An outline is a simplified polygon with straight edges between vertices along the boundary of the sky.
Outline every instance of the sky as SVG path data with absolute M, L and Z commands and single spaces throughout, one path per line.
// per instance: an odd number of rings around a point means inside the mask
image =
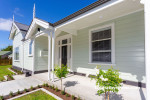
M 36 17 L 47 21 L 53 23 L 71 14 L 96 1 L 98 0 L 0 0 L 0 49 L 1 49 L 9 45 L 12 45 L 12 40 L 9 40 L 10 28 L 11 28 L 13 15 L 14 15 L 15 22 L 16 21 L 25 24 L 30 25 L 31 22 L 33 17 L 33 6 L 35 2 L 36 13 Z

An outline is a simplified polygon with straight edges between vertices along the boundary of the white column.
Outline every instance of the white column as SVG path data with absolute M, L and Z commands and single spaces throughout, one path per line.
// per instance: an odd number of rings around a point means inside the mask
M 51 70 L 50 72 L 51 68 L 51 33 L 48 33 L 48 79 L 50 82 L 50 74 Z
M 150 0 L 146 0 L 144 1 L 145 7 L 145 66 L 146 68 L 145 67 L 146 71 L 146 100 L 150 100 Z
M 54 61 L 55 49 L 55 33 L 56 32 L 52 31 L 52 80 L 54 83 L 54 73 L 53 75 L 54 69 Z

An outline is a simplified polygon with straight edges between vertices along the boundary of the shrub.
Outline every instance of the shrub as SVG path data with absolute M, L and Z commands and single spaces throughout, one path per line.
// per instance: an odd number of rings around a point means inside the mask
M 65 92 L 63 91 L 60 92 L 62 93 L 60 94 L 65 95 Z
M 29 91 L 25 88 L 24 91 L 27 92 Z
M 49 86 L 51 90 L 52 88 L 51 84 L 50 86 Z
M 36 87 L 40 88 L 42 86 L 39 85 Z
M 72 100 L 75 100 L 75 96 L 73 95 L 71 96 Z
M 20 94 L 20 92 L 18 88 L 17 94 Z
M 68 72 L 69 74 L 68 67 L 64 65 L 60 66 L 55 66 L 55 69 L 54 73 L 61 81 L 61 91 L 62 89 L 62 78 L 67 76 Z
M 53 84 L 52 89 L 55 90 L 55 86 Z
M 55 91 L 58 92 L 58 87 L 57 88 L 56 86 Z
M 0 81 L 3 81 L 3 79 L 0 79 Z
M 2 96 L 0 96 L 0 100 L 4 100 L 4 97 Z
M 31 86 L 30 89 L 33 90 L 33 86 Z
M 93 78 L 96 80 L 96 84 L 99 88 L 99 90 L 97 92 L 99 95 L 103 93 L 105 93 L 105 100 L 107 95 L 108 97 L 107 96 L 108 100 L 109 100 L 109 96 L 110 92 L 118 92 L 120 87 L 121 87 L 122 80 L 119 76 L 119 74 L 118 70 L 114 70 L 112 67 L 106 71 L 104 71 L 101 69 L 100 68 L 99 72 L 96 76 L 96 78 Z
M 45 87 L 48 87 L 48 84 L 46 82 Z
M 13 92 L 11 90 L 9 94 L 12 98 L 13 95 Z
M 69 94 L 66 94 L 66 97 L 69 97 Z
M 81 100 L 82 99 L 78 96 L 77 100 Z

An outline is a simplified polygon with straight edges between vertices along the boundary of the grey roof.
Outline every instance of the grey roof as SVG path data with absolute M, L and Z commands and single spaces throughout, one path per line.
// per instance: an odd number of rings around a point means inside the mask
M 0 56 L 3 55 L 10 53 L 12 52 L 10 51 L 0 51 Z
M 20 30 L 22 31 L 26 31 L 27 33 L 29 26 L 21 23 L 15 22 L 15 23 Z

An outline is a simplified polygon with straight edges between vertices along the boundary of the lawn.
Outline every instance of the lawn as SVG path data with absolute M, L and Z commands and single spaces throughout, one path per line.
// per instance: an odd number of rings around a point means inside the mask
M 5 66 L 0 66 L 0 80 L 4 79 L 4 76 L 10 74 L 14 74 L 12 72 L 7 69 L 9 68 L 13 65 L 7 65 Z
M 34 92 L 30 94 L 26 95 L 16 99 L 14 100 L 58 100 L 48 94 L 44 92 L 41 90 L 38 91 Z

